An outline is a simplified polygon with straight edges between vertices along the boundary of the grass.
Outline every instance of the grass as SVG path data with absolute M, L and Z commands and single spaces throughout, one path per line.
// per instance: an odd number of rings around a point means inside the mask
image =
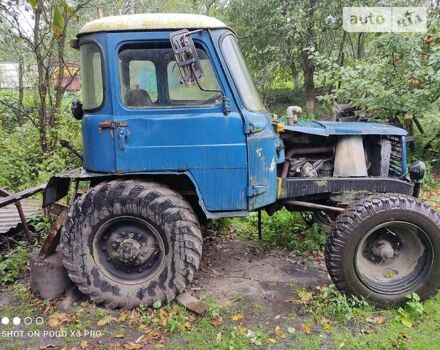
M 397 309 L 379 309 L 358 298 L 350 298 L 340 293 L 332 284 L 318 289 L 292 288 L 292 299 L 298 302 L 298 310 L 285 315 L 278 321 L 264 317 L 271 312 L 265 305 L 249 302 L 239 296 L 228 305 L 221 305 L 210 295 L 202 296 L 208 307 L 204 316 L 197 316 L 175 303 L 164 305 L 155 304 L 152 308 L 139 307 L 132 312 L 118 311 L 108 311 L 86 302 L 79 303 L 69 315 L 69 321 L 61 326 L 67 330 L 100 329 L 105 335 L 97 345 L 89 338 L 90 348 L 108 349 L 131 348 L 135 349 L 138 343 L 133 343 L 137 338 L 153 349 L 162 348 L 175 350 L 184 348 L 193 349 L 327 349 L 440 349 L 440 293 L 422 304 L 415 294 L 410 295 L 405 306 Z M 326 236 L 317 226 L 307 227 L 300 214 L 282 210 L 272 216 L 263 213 L 264 241 L 259 245 L 262 251 L 270 252 L 274 247 L 283 247 L 298 254 L 305 255 L 322 250 Z M 56 312 L 55 304 L 39 300 L 22 284 L 16 283 L 8 287 L 17 302 L 1 309 L 2 316 L 18 315 L 22 317 L 40 315 L 47 319 Z M 255 214 L 246 218 L 218 220 L 210 224 L 209 229 L 225 234 L 236 235 L 246 239 L 257 240 L 257 218 Z M 2 276 L 10 284 L 26 267 L 26 249 L 18 246 L 16 251 L 3 261 L 7 265 Z M 439 184 L 435 179 L 428 180 L 433 183 L 431 191 L 425 191 L 424 198 L 434 205 L 440 205 Z M 23 344 L 20 340 L 0 337 L 0 349 L 21 349 Z M 70 349 L 78 345 L 78 338 L 68 337 L 62 343 Z M 27 339 L 26 346 L 36 349 L 39 345 L 37 339 Z M 250 315 L 256 315 L 256 319 L 268 320 L 260 324 L 252 323 Z
M 262 249 L 271 249 L 278 246 L 286 248 L 296 253 L 306 253 L 319 250 L 325 245 L 326 239 L 326 235 L 317 224 L 309 228 L 304 221 L 300 213 L 287 211 L 286 209 L 282 209 L 271 216 L 264 212 L 262 214 L 262 218 L 263 236 Z M 258 231 L 257 230 L 258 224 L 257 213 L 251 213 L 248 217 L 242 218 L 228 218 L 215 221 L 210 223 L 209 229 L 218 231 L 224 234 L 235 234 L 240 237 L 248 239 L 256 239 Z

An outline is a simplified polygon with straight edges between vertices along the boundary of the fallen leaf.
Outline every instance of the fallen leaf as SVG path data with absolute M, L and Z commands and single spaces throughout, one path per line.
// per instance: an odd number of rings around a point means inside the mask
M 409 318 L 405 317 L 401 317 L 400 320 L 403 325 L 408 328 L 412 328 L 413 323 L 412 322 Z
M 375 316 L 372 318 L 367 318 L 366 321 L 373 324 L 383 324 L 385 322 L 385 318 L 382 316 Z
M 88 344 L 89 343 L 85 340 L 81 340 L 80 342 L 80 346 L 82 350 L 87 350 L 89 349 Z
M 143 344 L 136 343 L 132 342 L 128 342 L 128 343 L 123 344 L 123 348 L 127 350 L 138 350 L 142 349 L 143 345 Z
M 244 319 L 244 318 L 243 314 L 239 313 L 232 315 L 232 320 L 235 321 L 239 321 Z
M 322 317 L 321 321 L 320 322 L 320 323 L 322 326 L 324 330 L 330 330 L 332 327 L 332 321 L 329 319 L 325 317 Z
M 287 331 L 289 334 L 294 334 L 296 331 L 297 330 L 293 327 L 289 327 L 288 326 Z
M 136 309 L 132 309 L 132 311 L 130 313 L 129 318 L 128 320 L 129 324 L 138 323 L 140 319 L 140 314 Z
M 212 320 L 211 323 L 213 326 L 217 327 L 222 325 L 223 324 L 223 320 L 221 316 L 218 316 Z
M 166 327 L 168 323 L 169 317 L 170 316 L 168 312 L 163 309 L 160 309 L 159 312 L 159 317 L 161 326 Z
M 298 295 L 300 299 L 301 303 L 307 304 L 308 303 L 313 299 L 313 293 L 305 290 L 302 290 L 298 292 Z
M 59 328 L 61 325 L 70 321 L 70 318 L 68 314 L 64 313 L 55 313 L 50 316 L 48 321 L 48 325 L 53 328 Z
M 304 333 L 306 333 L 308 336 L 311 332 L 311 328 L 310 326 L 306 324 L 302 324 L 302 326 Z
M 109 315 L 107 315 L 97 322 L 98 327 L 99 326 L 103 326 L 108 324 L 116 320 L 115 318 Z
M 246 327 L 240 327 L 239 329 L 239 333 L 242 335 L 244 335 L 248 332 L 248 328 Z
M 273 344 L 276 344 L 277 342 L 275 339 L 271 338 L 270 338 L 267 340 Z
M 220 342 L 222 337 L 222 334 L 223 333 L 219 332 L 216 337 L 216 341 L 219 342 Z
M 127 320 L 130 315 L 130 311 L 129 310 L 126 310 L 122 311 L 119 315 L 118 320 L 117 318 L 117 322 L 123 322 Z
M 117 334 L 116 334 L 112 337 L 117 338 L 124 338 L 124 334 L 123 333 L 119 333 Z
M 373 318 L 373 323 L 376 324 L 383 324 L 385 322 L 385 318 L 382 316 L 377 316 Z
M 191 328 L 191 323 L 187 321 L 187 323 L 186 321 L 183 325 L 183 330 L 185 331 L 189 331 Z
M 282 339 L 286 339 L 287 338 L 287 334 L 283 332 L 279 326 L 276 326 L 275 329 L 275 333 L 278 337 Z

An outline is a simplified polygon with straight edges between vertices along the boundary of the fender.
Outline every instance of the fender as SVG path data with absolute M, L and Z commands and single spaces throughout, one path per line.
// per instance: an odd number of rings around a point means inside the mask
M 83 168 L 78 168 L 53 176 L 48 182 L 43 194 L 43 209 L 53 204 L 59 200 L 65 197 L 68 193 L 71 181 L 86 181 L 99 182 L 105 180 L 124 178 L 129 178 L 142 176 L 153 179 L 159 182 L 169 183 L 174 177 L 179 176 L 184 177 L 192 186 L 194 188 L 193 195 L 197 196 L 198 203 L 195 204 L 199 206 L 206 218 L 211 219 L 226 217 L 245 216 L 250 213 L 247 211 L 229 211 L 215 212 L 207 210 L 197 184 L 191 173 L 187 171 L 179 172 L 149 172 L 118 174 L 92 172 L 88 171 Z M 189 193 L 180 193 L 184 196 Z

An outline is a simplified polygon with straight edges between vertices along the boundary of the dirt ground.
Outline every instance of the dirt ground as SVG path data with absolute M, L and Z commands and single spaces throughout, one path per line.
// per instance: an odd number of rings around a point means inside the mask
M 272 324 L 275 319 L 281 321 L 289 316 L 291 312 L 297 312 L 300 308 L 295 295 L 295 291 L 301 289 L 315 289 L 330 283 L 330 279 L 327 273 L 324 261 L 320 255 L 313 258 L 307 259 L 298 256 L 283 249 L 264 251 L 257 241 L 249 241 L 234 237 L 228 237 L 208 236 L 205 240 L 205 250 L 201 267 L 190 288 L 195 296 L 206 294 L 212 295 L 221 304 L 228 303 L 232 300 L 239 300 L 245 305 L 258 305 L 265 311 L 247 315 L 251 324 Z
M 313 289 L 330 283 L 322 258 L 319 254 L 307 260 L 279 248 L 267 250 L 260 242 L 241 239 L 234 236 L 221 236 L 212 231 L 205 234 L 203 258 L 200 269 L 189 289 L 190 293 L 197 297 L 209 296 L 232 316 L 234 312 L 244 316 L 235 325 L 250 328 L 255 327 L 273 329 L 278 324 L 296 326 L 304 322 L 301 311 L 302 306 L 298 303 L 296 291 L 304 289 Z M 61 313 L 60 327 L 48 326 L 55 313 L 59 313 L 57 306 L 58 301 L 42 301 L 27 292 L 17 292 L 16 288 L 10 286 L 0 290 L 0 303 L 1 317 L 7 316 L 11 319 L 17 315 L 23 319 L 26 314 L 34 319 L 41 315 L 43 324 L 39 325 L 34 324 L 9 327 L 3 325 L 0 335 L 0 348 L 11 349 L 83 349 L 106 348 L 106 344 L 110 344 L 114 348 L 130 348 L 127 344 L 136 344 L 143 331 L 120 322 L 109 322 L 103 327 L 96 327 L 99 321 L 108 317 L 112 320 L 117 320 L 122 310 L 109 311 L 93 305 L 83 298 L 74 303 L 66 313 Z M 80 334 L 76 336 L 52 336 L 47 331 L 66 330 L 78 330 L 83 332 L 88 328 L 101 330 L 100 336 Z M 29 290 L 30 282 L 29 272 L 20 278 L 19 283 Z M 158 339 L 167 349 L 167 343 L 175 341 L 169 335 Z M 38 336 L 32 336 L 30 329 L 40 332 Z M 20 334 L 4 333 L 12 330 L 24 332 Z M 155 348 L 154 342 L 142 348 Z M 231 322 L 229 316 L 225 322 Z

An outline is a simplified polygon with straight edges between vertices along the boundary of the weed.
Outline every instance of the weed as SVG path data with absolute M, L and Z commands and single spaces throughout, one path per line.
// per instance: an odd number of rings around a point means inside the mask
M 36 233 L 39 236 L 43 236 L 48 233 L 51 227 L 51 222 L 48 216 L 46 216 L 39 214 L 32 214 L 28 219 L 28 223 L 32 231 Z
M 204 295 L 203 295 L 201 299 L 207 304 L 207 313 L 210 319 L 213 319 L 219 316 L 220 316 L 220 310 L 217 304 L 214 299 L 211 295 L 206 294 Z
M 312 298 L 306 307 L 312 314 L 333 317 L 343 322 L 347 322 L 356 316 L 363 313 L 372 311 L 372 307 L 364 300 L 354 296 L 349 297 L 342 293 L 336 290 L 335 285 L 330 285 L 330 286 L 321 288 L 319 293 Z
M 265 333 L 258 329 L 254 330 L 248 330 L 248 331 L 245 335 L 249 340 L 251 344 L 258 346 L 262 346 L 265 342 L 266 343 L 268 338 L 265 334 Z
M 24 243 L 19 243 L 16 247 L 0 258 L 0 281 L 2 285 L 16 281 L 20 274 L 26 269 L 28 262 L 28 258 L 29 252 Z
M 407 301 L 405 307 L 401 307 L 397 309 L 397 313 L 396 318 L 399 321 L 404 325 L 408 327 L 412 327 L 414 321 L 419 320 L 423 316 L 425 311 L 423 305 L 420 300 L 420 297 L 416 293 L 412 293 L 407 297 Z
M 148 312 L 148 310 L 142 303 L 138 308 L 139 313 L 141 322 L 145 325 L 149 325 L 150 323 L 150 318 Z

